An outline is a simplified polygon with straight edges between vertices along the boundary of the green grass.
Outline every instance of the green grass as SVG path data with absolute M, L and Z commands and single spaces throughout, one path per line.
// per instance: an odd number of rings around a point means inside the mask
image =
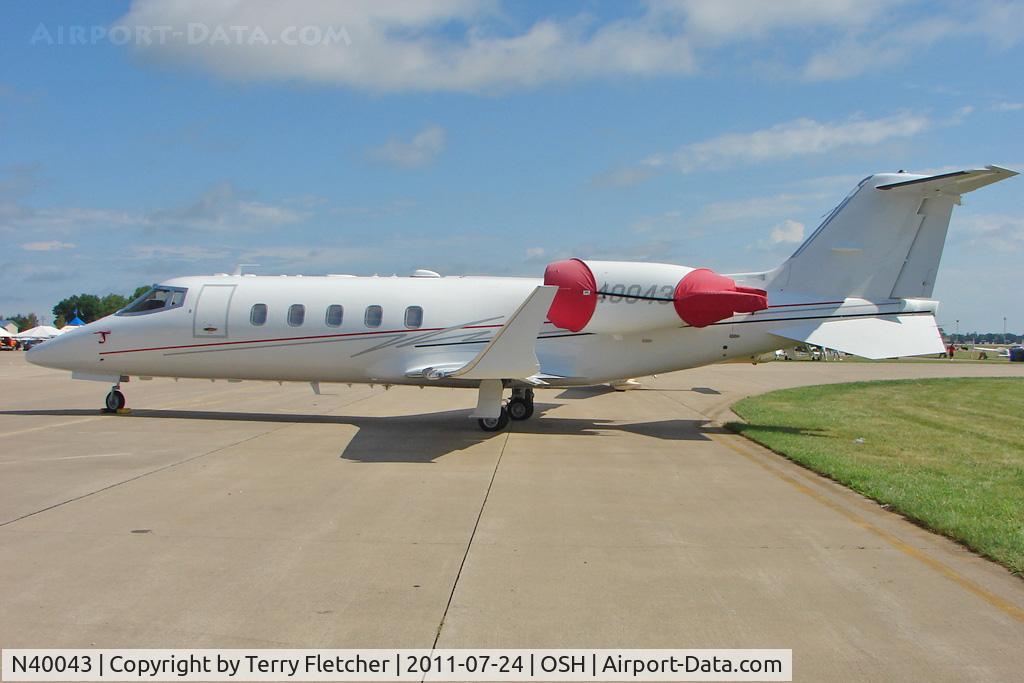
M 1004 357 L 999 357 L 994 354 L 989 354 L 987 359 L 981 359 L 977 357 L 977 352 L 971 352 L 957 351 L 953 360 L 935 355 L 906 357 L 874 360 L 855 356 L 846 357 L 845 361 L 872 363 L 919 363 L 976 364 L 1008 364 L 1009 360 Z
M 773 392 L 739 401 L 732 409 L 747 422 L 728 424 L 730 428 L 807 467 L 884 504 L 924 526 L 956 540 L 1020 574 L 1024 573 L 1024 416 L 1024 378 L 974 378 L 867 382 L 798 388 Z

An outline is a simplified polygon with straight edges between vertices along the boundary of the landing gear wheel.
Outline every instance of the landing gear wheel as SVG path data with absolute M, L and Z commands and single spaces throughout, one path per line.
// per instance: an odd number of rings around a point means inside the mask
M 511 399 L 507 406 L 507 411 L 511 419 L 518 421 L 529 419 L 534 413 L 534 404 L 532 400 L 517 397 Z
M 114 412 L 118 410 L 123 409 L 126 404 L 126 400 L 124 394 L 120 391 L 116 389 L 112 389 L 107 395 L 105 401 L 107 410 Z
M 495 432 L 500 431 L 506 428 L 510 421 L 509 411 L 502 407 L 499 417 L 495 418 L 482 418 L 478 419 L 478 424 L 483 431 L 490 432 Z

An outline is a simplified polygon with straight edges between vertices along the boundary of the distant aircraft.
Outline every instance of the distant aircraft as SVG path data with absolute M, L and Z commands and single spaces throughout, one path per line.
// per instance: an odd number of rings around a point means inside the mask
M 105 405 L 112 411 L 126 405 L 121 386 L 130 376 L 309 382 L 317 393 L 321 382 L 395 384 L 477 388 L 479 401 L 472 415 L 487 432 L 533 416 L 535 388 L 590 385 L 757 356 L 794 343 L 811 344 L 871 358 L 931 354 L 945 350 L 935 319 L 938 304 L 931 296 L 952 210 L 962 194 L 1017 174 L 1002 167 L 990 166 L 940 175 L 882 174 L 865 177 L 788 260 L 770 271 L 721 275 L 704 268 L 654 263 L 571 259 L 548 264 L 543 279 L 447 276 L 419 270 L 410 277 L 264 276 L 236 273 L 172 279 L 161 283 L 119 312 L 48 341 L 27 352 L 31 363 L 72 371 L 72 377 L 112 383 Z
M 988 354 L 990 353 L 1002 358 L 1010 358 L 1010 348 L 1006 347 L 980 347 L 976 346 L 972 347 L 971 351 L 976 351 L 982 354 Z

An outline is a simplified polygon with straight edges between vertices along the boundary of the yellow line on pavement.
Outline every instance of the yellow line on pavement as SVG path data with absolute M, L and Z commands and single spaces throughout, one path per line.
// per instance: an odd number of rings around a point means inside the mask
M 759 456 L 739 446 L 739 442 L 750 443 L 740 435 L 728 436 L 709 434 L 711 439 L 728 447 L 820 503 L 839 513 L 862 528 L 878 536 L 895 548 L 924 564 L 990 604 L 1019 622 L 1024 622 L 1024 610 L 1015 604 L 993 593 L 955 570 L 926 552 L 907 543 L 891 533 L 873 524 L 858 514 L 828 498 L 827 496 L 763 461 Z

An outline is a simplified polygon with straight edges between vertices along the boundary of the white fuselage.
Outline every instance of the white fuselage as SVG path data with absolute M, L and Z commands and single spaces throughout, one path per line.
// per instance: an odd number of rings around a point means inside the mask
M 260 380 L 473 386 L 476 382 L 454 379 L 428 380 L 411 372 L 428 365 L 463 364 L 470 361 L 541 281 L 529 278 L 465 277 L 327 277 L 221 275 L 178 278 L 160 284 L 184 290 L 181 304 L 171 309 L 109 316 L 47 342 L 30 352 L 34 363 L 71 370 L 83 377 L 155 376 Z M 555 386 L 591 384 L 752 357 L 779 347 L 783 342 L 767 332 L 787 320 L 808 320 L 884 314 L 907 308 L 905 300 L 872 303 L 857 299 L 822 301 L 789 293 L 771 293 L 769 309 L 742 315 L 699 329 L 681 323 L 637 332 L 611 333 L 572 332 L 544 323 L 535 346 L 543 383 Z M 624 308 L 670 306 L 671 302 L 624 300 L 615 304 Z M 422 307 L 422 319 L 416 329 L 407 326 L 407 308 Z M 328 324 L 328 306 L 343 306 L 340 324 Z M 289 321 L 289 309 L 296 304 L 305 307 L 302 322 Z M 253 306 L 266 306 L 265 322 L 254 324 Z M 366 309 L 380 306 L 380 324 L 376 322 Z

